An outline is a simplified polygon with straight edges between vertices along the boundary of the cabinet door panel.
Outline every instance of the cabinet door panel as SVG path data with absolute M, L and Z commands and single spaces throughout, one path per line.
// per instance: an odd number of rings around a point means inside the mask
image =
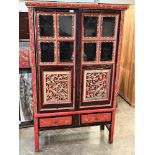
M 113 79 L 112 74 L 113 70 L 112 65 L 110 66 L 98 66 L 92 65 L 94 66 L 86 66 L 82 67 L 82 79 L 81 98 L 81 103 L 80 108 L 94 107 L 109 106 L 111 103 L 111 91 L 112 77 Z
M 118 18 L 118 14 L 98 13 L 91 14 L 91 13 L 84 12 L 83 14 L 82 12 L 82 26 L 81 37 L 82 35 L 81 44 L 81 68 L 80 91 L 80 103 L 79 107 L 80 109 L 85 108 L 89 109 L 90 108 L 101 108 L 108 107 L 112 106 L 112 102 L 113 102 L 112 98 L 113 93 L 112 95 L 114 76 L 115 59 L 116 51 L 116 45 L 117 41 L 116 38 L 117 34 Z
M 43 66 L 45 67 L 41 67 L 41 90 L 40 111 L 57 110 L 70 109 L 74 107 L 73 100 L 73 84 L 74 86 L 73 79 L 73 75 L 74 77 L 73 71 L 73 67 L 51 67 Z
M 69 71 L 44 71 L 43 74 L 43 87 L 44 93 L 43 91 L 44 97 L 44 99 L 43 104 L 61 104 L 65 102 L 66 103 L 70 103 L 71 101 L 71 95 L 70 97 L 71 91 L 71 72 Z
M 98 101 L 103 100 L 107 100 L 108 98 L 109 81 L 109 78 L 110 70 L 102 69 L 98 70 L 84 70 L 84 74 L 83 77 L 84 77 L 83 82 L 83 102 Z

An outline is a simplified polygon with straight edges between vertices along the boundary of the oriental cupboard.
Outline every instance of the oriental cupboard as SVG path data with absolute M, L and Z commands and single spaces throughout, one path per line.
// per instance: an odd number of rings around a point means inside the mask
M 100 125 L 103 130 L 105 125 L 109 131 L 109 143 L 113 142 L 114 127 L 116 103 L 118 84 L 118 79 L 121 47 L 124 12 L 129 6 L 123 5 L 93 4 L 83 3 L 67 3 L 45 2 L 25 2 L 29 9 L 30 46 L 32 73 L 33 96 L 34 112 L 34 127 L 35 151 L 39 151 L 39 131 L 49 129 L 55 129 L 73 127 L 80 127 L 96 125 Z

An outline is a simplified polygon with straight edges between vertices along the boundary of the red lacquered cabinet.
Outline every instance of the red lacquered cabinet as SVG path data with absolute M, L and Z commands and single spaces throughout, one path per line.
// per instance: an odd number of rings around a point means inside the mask
M 67 3 L 45 2 L 25 2 L 29 9 L 30 48 L 32 71 L 33 99 L 34 109 L 34 129 L 35 151 L 39 151 L 39 131 L 49 129 L 56 129 L 72 127 L 82 127 L 87 126 L 100 125 L 103 130 L 105 125 L 109 131 L 109 143 L 113 142 L 115 116 L 116 103 L 118 84 L 119 67 L 120 59 L 123 27 L 124 15 L 124 11 L 129 7 L 126 5 L 118 5 L 79 3 Z

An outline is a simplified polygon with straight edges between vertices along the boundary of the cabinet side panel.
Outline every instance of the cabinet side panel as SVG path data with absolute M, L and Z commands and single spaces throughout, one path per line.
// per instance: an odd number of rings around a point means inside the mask
M 116 76 L 115 80 L 114 93 L 114 104 L 113 102 L 114 109 L 116 106 L 117 99 L 118 89 L 118 81 L 119 77 L 120 65 L 120 58 L 121 54 L 122 44 L 123 30 L 124 19 L 124 15 L 125 11 L 121 11 L 120 26 L 119 38 L 118 45 L 117 62 L 116 60 Z
M 39 138 L 38 123 L 38 118 L 35 118 L 35 114 L 37 113 L 37 103 L 36 88 L 36 74 L 35 59 L 35 55 L 34 40 L 34 29 L 33 25 L 34 27 L 33 22 L 34 22 L 33 17 L 33 8 L 29 8 L 29 22 L 30 38 L 30 48 L 31 62 L 32 70 L 31 68 L 32 74 L 32 84 L 33 100 L 34 116 L 34 133 L 35 145 L 34 143 L 35 147 L 35 151 L 38 152 L 39 150 Z
M 31 58 L 32 74 L 32 84 L 33 98 L 34 114 L 34 116 L 37 112 L 37 103 L 36 88 L 36 74 L 35 59 L 35 55 L 34 40 L 34 28 L 33 21 L 34 23 L 33 16 L 33 8 L 29 8 L 29 21 L 30 37 L 30 54 Z

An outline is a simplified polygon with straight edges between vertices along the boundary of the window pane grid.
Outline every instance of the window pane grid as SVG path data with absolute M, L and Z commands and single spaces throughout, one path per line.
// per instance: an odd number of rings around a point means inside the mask
M 83 28 L 82 33 L 82 64 L 93 64 L 91 63 L 99 64 L 114 63 L 115 55 L 115 48 L 117 31 L 118 17 L 117 15 L 106 15 L 100 14 L 98 15 L 92 15 L 93 16 L 98 18 L 97 33 L 96 37 L 85 37 L 85 27 Z M 86 43 L 91 43 L 93 42 L 97 43 L 96 54 L 97 61 L 89 61 L 85 62 L 84 57 L 84 51 L 83 44 Z M 105 25 L 105 29 L 106 27 L 106 26 L 111 28 L 110 30 L 106 30 L 107 35 L 104 35 L 103 32 L 105 33 L 104 30 L 103 25 Z M 82 18 L 83 20 L 82 22 L 84 23 L 84 17 L 91 16 L 91 15 L 85 14 L 84 13 Z M 107 21 L 107 23 L 106 24 L 103 24 L 104 20 L 103 22 L 104 17 Z M 111 22 L 112 20 L 112 24 Z
M 38 26 L 37 29 L 37 38 L 39 53 L 39 64 L 42 65 L 65 65 L 66 63 L 69 65 L 73 65 L 74 59 L 75 43 L 75 26 L 76 22 L 75 18 L 75 14 L 71 13 L 65 13 L 59 12 L 53 13 L 37 12 L 36 17 L 37 15 L 37 19 L 36 21 Z M 69 62 L 66 61 L 68 60 L 64 57 L 65 53 L 63 54 L 62 54 L 62 50 L 59 49 L 60 46 L 59 45 L 60 42 L 64 42 L 64 44 L 72 42 L 73 44 L 73 48 L 72 46 L 73 53 L 69 60 Z M 44 44 L 42 43 L 48 44 L 49 48 L 46 49 L 50 49 L 50 45 L 47 43 L 54 43 L 54 52 L 50 54 L 49 50 L 45 50 L 41 44 Z M 44 59 L 44 57 L 46 52 L 44 51 L 47 51 L 47 55 L 49 57 Z M 53 28 L 51 28 L 52 30 L 48 29 L 53 23 Z M 44 17 L 43 19 L 42 26 L 40 21 L 40 19 L 41 21 L 43 16 Z M 46 34 L 46 29 L 44 28 L 45 26 L 48 30 Z M 53 19 L 53 21 L 50 22 L 50 19 Z M 43 32 L 45 32 L 45 35 L 42 35 Z M 65 35 L 65 30 L 68 33 L 66 34 Z M 61 61 L 61 58 L 63 58 L 65 59 Z M 64 24 L 68 23 L 65 26 Z M 71 25 L 69 26 L 68 25 L 69 23 Z M 42 29 L 39 27 L 43 27 Z M 66 52 L 65 49 L 63 51 Z M 47 60 L 47 62 L 44 61 Z M 59 25 L 62 24 L 61 26 Z M 61 34 L 60 32 L 61 29 Z M 45 17 L 45 21 L 44 19 Z M 70 29 L 71 27 L 71 31 Z
M 116 30 L 118 22 L 118 16 L 116 15 L 110 15 L 96 14 L 92 15 L 88 13 L 86 14 L 84 13 L 82 17 L 82 23 L 84 24 L 82 28 L 82 46 L 86 43 L 92 46 L 91 43 L 96 43 L 96 48 L 93 49 L 97 51 L 95 52 L 91 51 L 92 57 L 94 53 L 94 60 L 90 58 L 87 59 L 82 57 L 82 62 L 85 63 L 96 63 L 98 64 L 107 62 L 108 57 L 109 58 L 108 62 L 113 62 L 114 58 L 114 54 L 113 53 L 115 49 L 114 49 L 116 38 L 117 30 Z M 51 60 L 55 62 L 48 62 L 46 63 L 53 64 L 63 64 L 67 63 L 69 64 L 73 64 L 71 60 L 75 58 L 72 55 L 69 62 L 63 60 L 61 61 L 62 54 L 59 48 L 59 43 L 62 42 L 73 42 L 73 45 L 75 46 L 76 43 L 75 40 L 75 24 L 76 20 L 75 19 L 76 15 L 71 13 L 62 13 L 56 12 L 58 13 L 38 13 L 37 15 L 38 29 L 37 33 L 38 31 L 37 39 L 40 45 L 40 42 L 49 42 L 54 43 L 54 61 L 53 59 Z M 104 53 L 106 50 L 105 46 L 107 45 L 108 48 L 108 44 L 107 43 L 104 47 L 104 42 L 111 42 L 113 43 L 112 48 L 113 46 L 113 50 L 109 48 L 109 49 L 113 52 L 109 54 L 109 56 Z M 67 20 L 67 24 L 70 23 L 71 27 L 70 25 L 68 29 L 66 28 L 68 27 L 64 28 L 66 26 L 64 25 Z M 104 32 L 104 28 L 107 28 L 105 27 L 109 27 L 113 30 L 106 30 L 106 32 Z M 46 29 L 44 27 L 47 27 L 47 29 L 51 28 L 51 31 L 50 31 L 46 33 Z M 50 22 L 46 25 L 44 21 L 46 21 L 46 19 Z M 43 19 L 43 23 L 40 23 L 39 19 Z M 73 54 L 74 56 L 75 51 L 75 47 L 74 48 L 73 46 Z M 107 57 L 105 59 L 100 57 L 102 56 L 106 56 Z M 85 53 L 84 54 L 84 49 L 82 49 L 83 57 Z M 49 23 L 53 24 L 53 28 L 52 25 L 50 28 Z M 85 31 L 85 28 L 88 28 L 88 31 Z M 106 24 L 102 22 L 106 21 Z M 40 27 L 43 27 L 41 31 Z M 49 57 L 53 57 L 51 54 Z M 42 63 L 41 60 L 40 58 L 40 63 Z M 45 33 L 45 35 L 41 34 Z M 83 21 L 86 20 L 86 22 Z M 88 25 L 87 23 L 88 20 Z M 66 31 L 67 33 L 64 32 Z M 112 55 L 111 57 L 110 54 Z

